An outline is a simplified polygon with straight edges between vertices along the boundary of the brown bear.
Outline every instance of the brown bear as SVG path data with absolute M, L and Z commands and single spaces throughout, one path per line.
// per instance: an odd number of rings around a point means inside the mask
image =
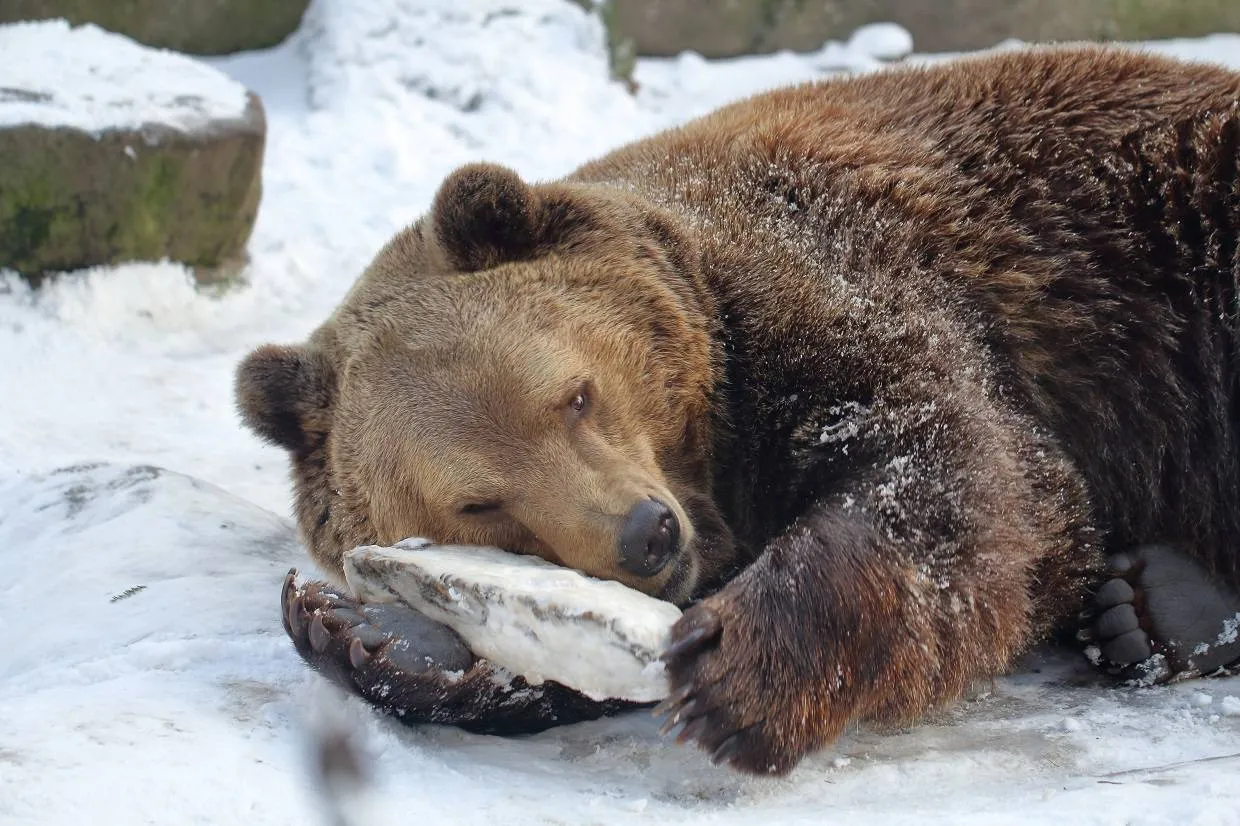
M 764 93 L 612 153 L 553 183 L 529 184 L 500 166 L 468 165 L 445 180 L 428 214 L 388 242 L 333 315 L 303 345 L 262 347 L 239 367 L 238 404 L 249 427 L 291 452 L 299 527 L 316 561 L 339 578 L 344 550 L 411 537 L 498 546 L 620 581 L 686 607 L 666 652 L 670 698 L 659 709 L 714 758 L 751 773 L 785 773 L 856 720 L 911 721 L 1061 629 L 1081 627 L 1111 669 L 1153 680 L 1211 672 L 1240 659 L 1240 117 L 1240 74 L 1112 48 L 1035 48 Z M 289 575 L 282 602 L 286 627 L 305 659 L 406 721 L 440 721 L 486 731 L 527 731 L 614 711 L 553 683 L 530 687 L 474 657 L 452 633 L 406 610 L 361 605 L 323 584 L 297 588 Z

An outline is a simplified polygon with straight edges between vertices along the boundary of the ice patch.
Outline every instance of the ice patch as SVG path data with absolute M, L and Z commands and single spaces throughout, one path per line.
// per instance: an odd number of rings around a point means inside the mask
M 420 546 L 413 549 L 364 546 L 345 554 L 345 576 L 358 599 L 374 602 L 398 600 L 457 631 L 475 653 L 537 685 L 551 679 L 598 700 L 613 698 L 645 702 L 665 697 L 668 682 L 660 659 L 670 628 L 682 614 L 676 607 L 615 582 L 597 580 L 537 558 L 480 547 Z
M 186 132 L 200 128 L 212 121 L 242 118 L 248 104 L 246 87 L 206 64 L 175 52 L 149 48 L 90 24 L 72 28 L 64 19 L 0 25 L 0 127 L 34 124 L 50 128 L 72 128 L 95 134 L 111 129 L 137 129 L 150 123 Z

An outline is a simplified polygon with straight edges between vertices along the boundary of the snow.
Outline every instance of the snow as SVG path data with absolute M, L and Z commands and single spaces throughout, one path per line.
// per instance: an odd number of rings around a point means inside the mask
M 848 39 L 847 46 L 857 52 L 879 60 L 895 60 L 908 56 L 913 50 L 914 43 L 911 34 L 901 26 L 893 23 L 874 23 L 858 27 Z
M 96 134 L 111 129 L 136 129 L 153 124 L 182 131 L 198 130 L 213 121 L 243 118 L 248 102 L 245 87 L 227 75 L 181 54 L 142 46 L 129 39 L 91 25 L 72 27 L 63 19 L 0 26 L 0 123 L 0 127 L 33 124 L 49 128 L 72 128 Z
M 656 735 L 658 722 L 641 712 L 521 738 L 492 738 L 445 728 L 406 729 L 351 699 L 345 702 L 294 655 L 276 616 L 282 572 L 305 561 L 288 521 L 194 477 L 126 464 L 102 464 L 45 475 L 18 473 L 0 484 L 5 656 L 0 662 L 0 822 L 7 824 L 144 823 L 314 823 L 320 790 L 313 784 L 308 748 L 323 717 L 335 716 L 359 736 L 372 784 L 367 791 L 378 822 L 398 822 L 411 810 L 432 824 L 632 823 L 638 816 L 660 823 L 925 823 L 986 824 L 1062 820 L 1075 823 L 1233 823 L 1240 792 L 1233 779 L 1240 752 L 1240 680 L 1210 680 L 1154 689 L 1116 690 L 1098 686 L 1075 656 L 1039 651 L 1012 677 L 911 729 L 890 731 L 858 729 L 778 782 L 739 777 Z
M 517 555 L 493 548 L 426 546 L 416 548 L 364 546 L 345 555 L 345 575 L 351 590 L 362 602 L 385 602 L 395 599 L 456 630 L 473 652 L 536 685 L 551 679 L 597 700 L 618 699 L 650 703 L 667 695 L 667 677 L 659 660 L 671 627 L 682 614 L 676 607 L 615 582 L 598 580 L 534 557 Z
M 657 723 L 641 713 L 507 740 L 430 727 L 408 731 L 354 701 L 342 701 L 302 665 L 281 630 L 277 609 L 281 576 L 291 565 L 315 574 L 283 516 L 289 513 L 287 459 L 240 428 L 232 405 L 232 370 L 249 348 L 268 341 L 298 341 L 325 317 L 383 241 L 425 209 L 442 177 L 465 160 L 499 160 L 532 179 L 559 175 L 601 151 L 763 88 L 818 77 L 826 69 L 870 70 L 879 62 L 836 42 L 814 53 L 708 62 L 695 55 L 639 63 L 637 97 L 607 81 L 596 25 L 571 3 L 540 0 L 508 6 L 447 0 L 314 0 L 302 32 L 277 49 L 208 61 L 262 96 L 270 125 L 262 201 L 244 288 L 196 291 L 184 269 L 162 262 L 75 273 L 33 292 L 13 274 L 0 275 L 0 609 L 5 642 L 0 664 L 0 823 L 11 824 L 143 823 L 314 823 L 318 798 L 305 752 L 311 722 L 324 707 L 348 716 L 364 744 L 380 823 L 416 817 L 427 822 L 748 824 L 763 823 L 1239 823 L 1240 680 L 1231 677 L 1130 692 L 1099 687 L 1075 655 L 1042 652 L 991 689 L 907 731 L 857 730 L 780 781 L 742 779 L 657 736 Z M 1160 52 L 1240 66 L 1240 35 L 1152 44 Z M 16 29 L 0 29 L 0 88 L 25 69 Z M 92 460 L 117 464 L 49 477 L 39 474 Z M 143 463 L 176 470 L 141 483 Z

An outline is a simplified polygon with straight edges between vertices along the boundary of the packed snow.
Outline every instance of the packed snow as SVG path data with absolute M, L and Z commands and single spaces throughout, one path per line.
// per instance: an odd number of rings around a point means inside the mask
M 111 129 L 139 129 L 150 124 L 183 131 L 197 130 L 214 121 L 242 119 L 249 101 L 244 86 L 226 74 L 178 53 L 142 46 L 129 39 L 88 24 L 72 28 L 63 19 L 0 26 L 0 127 L 32 124 L 50 128 L 72 128 L 95 134 Z
M 644 703 L 667 696 L 667 676 L 659 659 L 671 628 L 682 613 L 674 606 L 615 582 L 599 580 L 534 557 L 517 555 L 492 548 L 423 545 L 419 547 L 402 543 L 403 547 L 364 546 L 345 554 L 345 576 L 355 596 L 363 602 L 399 601 L 456 630 L 474 653 L 537 685 L 551 679 L 597 700 L 621 699 Z
M 910 33 L 901 26 L 893 23 L 875 23 L 862 26 L 855 30 L 847 41 L 847 47 L 857 53 L 866 55 L 877 60 L 888 61 L 897 60 L 908 56 L 913 50 L 914 44 Z
M 533 180 L 559 175 L 602 151 L 767 87 L 882 65 L 873 55 L 838 41 L 814 53 L 708 62 L 695 55 L 639 63 L 636 96 L 608 80 L 598 24 L 568 0 L 515 4 L 483 0 L 315 0 L 301 31 L 278 49 L 208 61 L 262 96 L 270 124 L 263 193 L 244 286 L 219 293 L 195 289 L 185 269 L 162 262 L 76 273 L 33 291 L 12 273 L 0 280 L 0 624 L 7 630 L 0 665 L 0 820 L 6 824 L 150 823 L 315 823 L 320 801 L 305 748 L 309 725 L 325 707 L 346 715 L 363 740 L 379 822 L 478 823 L 952 823 L 1240 823 L 1240 680 L 1232 678 L 1141 690 L 1114 690 L 1096 682 L 1076 653 L 1040 651 L 1016 673 L 916 727 L 895 731 L 858 729 L 781 780 L 752 780 L 709 765 L 703 755 L 656 736 L 657 723 L 641 713 L 506 740 L 445 728 L 405 729 L 353 699 L 343 701 L 303 666 L 281 629 L 278 608 L 281 575 L 293 565 L 314 576 L 286 518 L 290 503 L 286 457 L 240 429 L 232 400 L 232 369 L 249 348 L 266 341 L 299 341 L 326 316 L 382 242 L 426 208 L 443 176 L 464 161 L 505 162 Z M 20 29 L 0 29 L 4 89 L 18 70 L 59 96 L 84 90 L 58 73 L 77 57 L 35 50 L 33 68 L 16 58 Z M 1240 35 L 1153 44 L 1158 51 L 1240 67 Z

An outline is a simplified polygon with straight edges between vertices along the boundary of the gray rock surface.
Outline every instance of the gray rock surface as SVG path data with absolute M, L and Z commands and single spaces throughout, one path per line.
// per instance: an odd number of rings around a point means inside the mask
M 63 18 L 73 24 L 94 23 L 106 29 L 126 35 L 144 44 L 195 54 L 223 54 L 268 47 L 278 44 L 298 27 L 309 0 L 3 0 L 0 4 L 0 23 Z
M 1072 40 L 1133 40 L 1202 35 L 1214 32 L 1240 31 L 1240 2 L 1233 0 L 1001 0 L 992 3 L 985 0 L 716 0 L 708 4 L 693 0 L 606 0 L 612 40 L 630 41 L 639 55 L 674 55 L 689 49 L 711 58 L 785 49 L 800 51 L 816 50 L 828 39 L 845 40 L 856 27 L 872 22 L 895 21 L 911 31 L 918 52 L 988 48 L 1011 37 L 1029 41 Z

